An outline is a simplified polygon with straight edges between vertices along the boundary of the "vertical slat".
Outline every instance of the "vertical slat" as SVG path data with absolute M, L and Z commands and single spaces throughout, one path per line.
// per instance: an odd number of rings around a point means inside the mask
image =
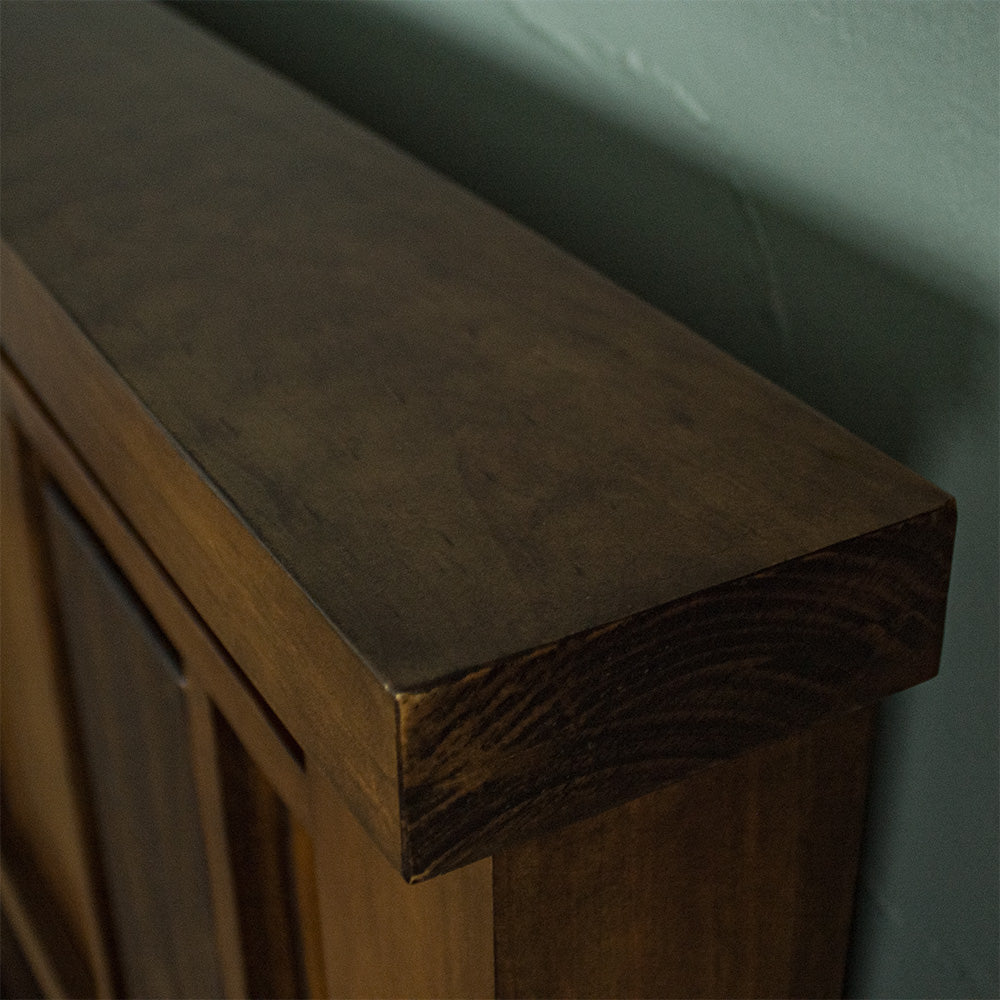
M 308 995 L 316 1000 L 327 997 L 327 986 L 322 947 L 321 918 L 317 893 L 315 855 L 311 836 L 304 826 L 292 814 L 291 819 L 291 839 L 292 865 L 300 928 L 303 965 Z
M 802 735 L 711 768 L 650 795 L 494 856 L 498 996 L 816 997 L 841 995 L 865 798 L 872 713 L 865 710 L 825 722 Z
M 329 997 L 493 997 L 494 991 L 492 870 L 489 858 L 421 884 L 408 885 L 383 857 L 331 785 L 319 774 L 310 775 L 313 808 L 317 883 Z
M 290 812 L 221 714 L 213 713 L 230 855 L 232 859 L 244 957 L 247 994 L 253 997 L 292 998 L 306 995 L 305 971 L 301 953 L 292 859 Z
M 220 991 L 207 872 L 192 772 L 183 684 L 177 655 L 82 521 L 55 487 L 46 488 L 46 513 L 56 575 L 62 623 L 96 811 L 125 991 L 133 996 L 218 996 Z
M 226 996 L 234 1000 L 247 995 L 247 989 L 238 914 L 236 874 L 233 869 L 225 821 L 225 809 L 220 777 L 212 703 L 196 681 L 189 678 L 187 692 L 195 781 L 197 787 L 214 910 L 220 973 Z
M 88 833 L 72 730 L 67 717 L 67 693 L 60 667 L 58 646 L 50 617 L 51 599 L 36 492 L 36 460 L 7 409 L 9 394 L 4 392 L 0 481 L 3 515 L 0 519 L 0 621 L 3 630 L 0 639 L 0 740 L 3 769 L 4 827 L 7 834 L 19 833 L 30 858 L 15 859 L 19 864 L 34 864 L 53 898 L 54 918 L 63 921 L 91 970 L 93 992 L 103 998 L 113 994 L 113 978 L 108 955 L 104 911 L 88 847 Z

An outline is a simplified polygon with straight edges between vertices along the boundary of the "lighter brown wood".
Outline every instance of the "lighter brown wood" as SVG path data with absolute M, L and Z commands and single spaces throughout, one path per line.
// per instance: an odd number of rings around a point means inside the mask
M 234 667 L 213 636 L 203 628 L 195 611 L 175 587 L 143 542 L 138 538 L 75 456 L 63 437 L 55 429 L 17 377 L 2 364 L 0 384 L 7 408 L 31 436 L 32 445 L 75 505 L 85 515 L 145 602 L 154 607 L 167 632 L 184 648 L 188 672 L 193 672 L 245 743 L 254 748 L 255 758 L 290 809 L 305 823 L 309 806 L 304 773 L 282 744 L 265 715 L 236 678 Z M 36 623 L 26 611 L 23 626 L 30 630 Z
M 496 912 L 497 995 L 515 997 L 820 997 L 841 995 L 861 831 L 873 713 L 865 709 L 825 723 L 804 734 L 722 764 L 633 802 L 498 854 L 493 861 Z
M 26 510 L 24 492 L 27 469 L 8 406 L 9 397 L 3 392 L 2 451 L 2 539 L 0 543 L 0 592 L 2 596 L 0 654 L 2 697 L 0 701 L 0 758 L 3 770 L 3 795 L 7 821 L 15 824 L 47 884 L 59 887 L 59 903 L 71 934 L 88 963 L 98 997 L 110 997 L 113 989 L 104 930 L 95 888 L 94 873 L 84 846 L 87 839 L 82 815 L 78 773 L 69 737 L 63 690 L 58 678 L 59 654 L 50 623 L 50 601 L 34 511 Z
M 230 861 L 216 774 L 215 734 L 211 724 L 209 705 L 203 689 L 208 691 L 239 734 L 254 750 L 254 756 L 275 786 L 276 791 L 302 821 L 308 821 L 308 795 L 303 772 L 288 753 L 251 697 L 231 673 L 231 665 L 146 549 L 78 461 L 15 376 L 4 369 L 2 390 L 6 408 L 30 436 L 34 451 L 77 508 L 100 535 L 114 562 L 121 568 L 145 605 L 155 610 L 156 618 L 180 651 L 193 690 L 188 691 L 192 749 L 216 919 L 216 934 L 221 968 L 227 995 L 237 997 L 246 994 Z
M 321 1000 L 327 996 L 327 983 L 323 955 L 322 925 L 317 888 L 315 857 L 312 838 L 309 830 L 293 818 L 291 830 L 291 847 L 296 900 L 298 909 L 306 983 L 309 996 L 315 1000 Z
M 315 820 L 315 860 L 328 992 L 330 997 L 435 997 L 478 998 L 494 996 L 492 863 L 488 858 L 421 885 L 405 885 L 377 851 L 334 789 L 320 776 L 310 782 Z

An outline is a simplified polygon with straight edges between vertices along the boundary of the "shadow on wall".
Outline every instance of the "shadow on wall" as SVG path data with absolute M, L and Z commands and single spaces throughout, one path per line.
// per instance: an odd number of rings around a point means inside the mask
M 941 425 L 954 401 L 980 395 L 992 373 L 982 370 L 982 345 L 995 342 L 994 321 L 862 252 L 834 241 L 727 177 L 718 175 L 491 60 L 486 54 L 445 43 L 396 4 L 314 3 L 292 5 L 268 0 L 239 4 L 187 1 L 178 7 L 527 224 L 903 462 L 919 465 L 921 429 Z
M 866 995 L 996 995 L 996 899 L 997 855 L 997 610 L 997 317 L 974 309 L 946 288 L 932 288 L 892 266 L 894 246 L 863 249 L 846 245 L 745 186 L 724 162 L 712 170 L 498 63 L 486 53 L 440 38 L 400 3 L 189 2 L 179 8 L 521 220 L 888 453 L 958 495 L 959 527 L 942 677 L 926 688 L 891 700 L 877 755 L 866 862 L 859 889 L 859 934 L 851 990 Z

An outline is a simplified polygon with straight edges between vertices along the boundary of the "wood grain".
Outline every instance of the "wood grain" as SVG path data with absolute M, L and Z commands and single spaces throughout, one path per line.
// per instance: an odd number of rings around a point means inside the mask
M 955 511 L 949 497 L 498 212 L 160 7 L 12 3 L 2 39 L 4 351 L 97 479 L 311 763 L 331 780 L 384 855 L 410 879 L 423 879 L 921 680 L 936 670 Z
M 826 722 L 803 734 L 709 769 L 678 784 L 497 855 L 493 860 L 498 997 L 832 997 L 841 995 L 864 805 L 873 712 L 865 710 Z
M 113 975 L 108 956 L 105 913 L 92 854 L 75 733 L 67 707 L 68 695 L 57 638 L 51 620 L 53 596 L 46 563 L 37 492 L 37 458 L 16 425 L 4 392 L 0 444 L 2 503 L 0 546 L 0 591 L 2 595 L 0 654 L 0 744 L 2 748 L 4 827 L 11 837 L 17 831 L 38 868 L 37 877 L 53 893 L 58 887 L 59 909 L 75 948 L 85 957 L 95 997 L 110 997 L 113 993 Z
M 426 997 L 485 998 L 494 996 L 492 864 L 489 858 L 421 885 L 406 885 L 375 849 L 334 789 L 322 777 L 312 782 L 315 829 L 315 859 L 328 997 Z
M 4 34 L 3 234 L 192 459 L 215 482 L 266 545 L 390 688 L 407 689 L 611 622 L 940 506 L 942 494 L 747 369 L 490 207 L 163 9 L 13 5 Z M 7 347 L 30 380 L 39 374 L 19 337 Z M 62 81 L 76 72 L 80 78 L 68 94 Z
M 46 489 L 46 519 L 53 555 L 61 620 L 88 768 L 124 986 L 130 996 L 192 997 L 221 995 L 206 863 L 190 753 L 181 665 L 168 641 L 60 491 Z
M 510 842 L 584 816 L 810 726 L 825 716 L 863 706 L 937 672 L 955 511 L 948 507 L 528 654 L 421 692 L 399 696 L 404 871 L 414 878 L 426 877 L 490 853 Z

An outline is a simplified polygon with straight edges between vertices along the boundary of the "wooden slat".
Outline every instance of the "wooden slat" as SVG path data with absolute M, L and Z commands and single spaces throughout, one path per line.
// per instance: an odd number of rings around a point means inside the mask
M 59 608 L 84 744 L 125 990 L 132 996 L 205 997 L 221 993 L 201 825 L 195 793 L 180 661 L 157 625 L 61 493 L 46 488 L 46 517 L 59 595 Z
M 52 596 L 40 531 L 37 497 L 34 490 L 34 457 L 19 432 L 9 407 L 10 397 L 3 393 L 1 491 L 2 495 L 0 578 L 2 638 L 0 642 L 0 736 L 5 824 L 20 830 L 39 867 L 39 878 L 59 893 L 59 909 L 90 970 L 94 995 L 107 998 L 114 993 L 103 908 L 89 843 L 89 832 L 81 788 L 78 754 L 66 705 L 67 695 L 57 642 L 50 620 Z
M 496 915 L 497 995 L 512 997 L 828 997 L 841 996 L 864 807 L 873 712 L 865 710 L 826 723 L 809 732 L 717 766 L 666 789 L 497 855 L 493 860 Z
M 5 919 L 5 930 L 13 931 L 34 978 L 46 997 L 55 998 L 73 997 L 86 998 L 97 996 L 97 985 L 86 957 L 72 928 L 66 922 L 64 904 L 54 894 L 30 855 L 30 848 L 14 827 L 9 816 L 4 816 L 2 856 L 0 860 L 0 891 Z M 5 982 L 5 996 L 14 994 L 9 993 Z
M 225 821 L 233 867 L 248 996 L 266 998 L 293 998 L 307 995 L 300 926 L 296 904 L 291 817 L 288 810 L 225 720 L 217 712 L 214 719 L 219 776 L 225 810 Z
M 306 986 L 309 997 L 319 1000 L 327 996 L 327 980 L 323 956 L 322 919 L 320 914 L 313 838 L 309 831 L 292 816 L 291 828 L 292 864 Z
M 248 995 L 243 943 L 241 934 L 237 884 L 243 873 L 234 869 L 226 823 L 225 809 L 219 771 L 219 758 L 214 720 L 214 708 L 197 681 L 189 679 L 186 692 L 194 776 L 200 814 L 203 841 L 213 905 L 213 928 L 221 982 L 225 996 L 231 1000 L 238 1000 Z

